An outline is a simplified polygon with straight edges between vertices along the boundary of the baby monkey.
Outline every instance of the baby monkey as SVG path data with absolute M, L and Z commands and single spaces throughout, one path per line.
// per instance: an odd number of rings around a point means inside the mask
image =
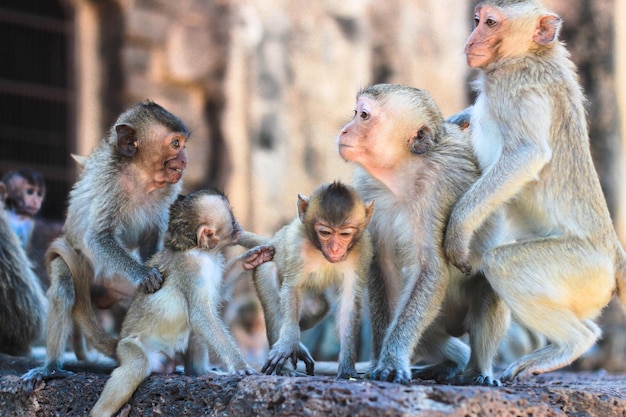
M 187 350 L 188 344 L 196 343 L 195 353 L 202 362 L 201 354 L 208 358 L 209 345 L 230 370 L 246 375 L 255 373 L 242 356 L 233 339 L 226 329 L 217 312 L 223 271 L 238 267 L 249 270 L 273 258 L 273 248 L 266 246 L 253 248 L 229 261 L 225 267 L 221 250 L 228 245 L 235 244 L 240 237 L 241 229 L 225 196 L 214 190 L 201 190 L 180 198 L 170 207 L 170 219 L 163 249 L 154 255 L 147 263 L 148 267 L 157 268 L 164 278 L 163 286 L 159 291 L 152 293 L 140 291 L 131 304 L 123 323 L 116 352 L 121 365 L 114 370 L 90 416 L 111 416 L 127 402 L 141 382 L 153 372 L 172 372 L 175 367 L 175 353 Z M 123 414 L 129 412 L 129 407 L 125 407 Z
M 372 245 L 369 233 L 366 229 L 374 210 L 374 202 L 364 204 L 354 189 L 339 182 L 321 185 L 307 198 L 298 194 L 298 217 L 281 229 L 271 238 L 265 238 L 243 231 L 240 244 L 249 248 L 260 244 L 272 245 L 276 250 L 274 260 L 254 270 L 254 283 L 264 311 L 267 335 L 271 349 L 262 372 L 280 374 L 289 359 L 295 369 L 298 358 L 304 361 L 307 374 L 313 375 L 314 363 L 308 350 L 300 341 L 300 331 L 310 328 L 321 321 L 329 310 L 328 290 L 338 286 L 340 307 L 337 319 L 340 341 L 338 378 L 349 378 L 358 376 L 355 367 L 357 334 L 360 322 L 362 294 L 372 257 Z

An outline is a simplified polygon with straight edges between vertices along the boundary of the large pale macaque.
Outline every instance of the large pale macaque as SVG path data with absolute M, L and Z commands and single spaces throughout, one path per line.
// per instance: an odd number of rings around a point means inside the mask
M 41 336 L 44 329 L 48 303 L 38 278 L 33 271 L 29 260 L 22 246 L 18 237 L 11 228 L 4 206 L 7 190 L 4 183 L 0 182 L 0 352 L 11 355 L 27 355 L 30 351 L 31 344 Z
M 189 342 L 197 343 L 195 354 L 207 356 L 209 346 L 227 366 L 230 372 L 236 371 L 244 375 L 256 373 L 243 358 L 234 340 L 225 327 L 218 313 L 223 271 L 230 269 L 230 265 L 224 266 L 224 258 L 221 252 L 226 246 L 236 243 L 241 233 L 241 228 L 236 220 L 226 197 L 215 190 L 202 190 L 190 194 L 174 203 L 170 211 L 170 221 L 163 248 L 146 263 L 150 268 L 156 268 L 165 279 L 161 289 L 155 293 L 139 292 L 132 302 L 124 321 L 117 350 L 120 366 L 114 370 L 101 395 L 90 414 L 95 417 L 110 417 L 127 402 L 141 382 L 153 372 L 172 373 L 175 367 L 175 352 L 185 352 Z M 253 248 L 230 262 L 238 261 L 244 269 L 251 269 L 273 258 L 273 248 L 266 246 Z M 124 414 L 130 410 L 126 406 Z
M 502 380 L 511 380 L 554 370 L 569 364 L 593 345 L 602 332 L 594 321 L 616 291 L 622 303 L 626 305 L 626 257 L 613 228 L 590 153 L 583 94 L 579 85 L 575 68 L 564 45 L 557 40 L 562 19 L 544 8 L 539 1 L 483 1 L 475 7 L 475 27 L 465 45 L 468 65 L 480 70 L 475 85 L 478 95 L 474 106 L 463 114 L 470 115 L 471 142 L 483 174 L 460 200 L 452 213 L 446 233 L 445 248 L 449 259 L 467 273 L 476 269 L 470 263 L 470 245 L 480 227 L 503 208 L 513 229 L 510 238 L 483 255 L 482 271 L 499 296 L 506 302 L 518 322 L 529 329 L 547 337 L 548 345 L 516 360 L 503 372 Z
M 446 123 L 432 98 L 424 91 L 402 85 L 378 84 L 359 92 L 354 117 L 342 130 L 337 140 L 340 155 L 346 160 L 357 164 L 354 184 L 364 201 L 375 199 L 377 208 L 369 226 L 375 251 L 368 282 L 373 332 L 373 354 L 371 378 L 406 383 L 412 378 L 431 378 L 441 382 L 490 385 L 500 383 L 492 378 L 492 365 L 499 341 L 508 323 L 508 311 L 476 267 L 476 273 L 468 277 L 449 265 L 442 248 L 445 226 L 453 206 L 478 176 L 477 165 L 467 139 L 456 125 Z M 481 254 L 499 240 L 496 218 L 493 223 L 485 223 L 474 240 L 471 249 L 471 261 L 479 267 Z M 414 356 L 430 363 L 426 368 L 410 368 Z M 471 357 L 467 345 L 455 337 L 468 332 L 470 337 Z
M 95 283 L 104 283 L 120 278 L 126 280 L 141 291 L 151 293 L 160 288 L 163 278 L 157 268 L 145 266 L 144 262 L 161 247 L 169 216 L 169 207 L 176 199 L 182 187 L 181 178 L 187 165 L 185 146 L 189 132 L 181 120 L 154 102 L 146 101 L 131 108 L 119 116 L 109 133 L 84 162 L 84 170 L 70 193 L 67 215 L 62 235 L 51 244 L 47 254 L 51 283 L 48 293 L 50 304 L 46 335 L 46 360 L 44 365 L 25 374 L 22 378 L 31 384 L 39 380 L 53 378 L 67 374 L 62 368 L 61 358 L 67 338 L 74 324 L 81 330 L 92 346 L 106 355 L 113 357 L 117 340 L 105 332 L 94 314 L 90 297 L 90 286 Z
M 264 311 L 267 335 L 271 349 L 262 371 L 268 374 L 282 374 L 284 365 L 290 360 L 295 371 L 297 359 L 303 359 L 308 374 L 314 374 L 314 362 L 307 348 L 300 341 L 300 332 L 313 326 L 321 321 L 329 310 L 330 302 L 327 291 L 335 288 L 339 290 L 339 304 L 337 324 L 340 342 L 338 378 L 349 378 L 358 376 L 355 367 L 357 342 L 362 306 L 362 296 L 372 255 L 372 244 L 366 228 L 374 211 L 374 201 L 364 204 L 353 188 L 338 182 L 320 185 L 308 198 L 298 194 L 298 217 L 281 229 L 271 238 L 266 238 L 247 232 L 243 232 L 240 244 L 247 247 L 263 244 L 275 246 L 274 260 L 258 267 L 254 272 L 254 283 Z

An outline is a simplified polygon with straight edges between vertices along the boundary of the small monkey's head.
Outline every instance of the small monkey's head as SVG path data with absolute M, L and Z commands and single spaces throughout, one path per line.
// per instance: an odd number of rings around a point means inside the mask
M 46 193 L 45 183 L 42 175 L 38 172 L 31 169 L 25 168 L 16 171 L 12 171 L 6 174 L 2 179 L 6 188 L 6 207 L 16 213 L 30 217 L 34 217 L 40 210 Z
M 235 218 L 227 198 L 224 194 L 214 189 L 207 189 L 194 192 L 180 198 L 170 207 L 170 218 L 164 245 L 174 250 L 181 251 L 197 248 L 209 250 L 219 250 L 228 245 L 236 243 L 239 239 L 241 234 L 241 227 Z
M 149 178 L 154 188 L 163 188 L 170 184 L 176 184 L 182 177 L 183 172 L 187 165 L 185 147 L 190 134 L 189 130 L 179 118 L 154 102 L 147 100 L 136 105 L 120 115 L 109 134 L 109 143 L 115 148 L 115 153 L 119 159 L 138 167 L 144 176 Z
M 344 261 L 352 248 L 359 240 L 364 230 L 369 223 L 374 210 L 374 202 L 364 204 L 354 188 L 336 181 L 331 184 L 324 184 L 319 187 L 307 198 L 299 194 L 297 203 L 299 216 L 306 229 L 308 237 L 315 247 L 319 249 L 327 260 L 332 263 Z
M 539 0 L 486 0 L 479 3 L 474 9 L 474 21 L 475 25 L 465 44 L 465 52 L 468 65 L 475 68 L 487 68 L 492 64 L 496 64 L 503 59 L 521 57 L 527 54 L 536 54 L 543 50 L 551 48 L 558 40 L 558 36 L 561 26 L 561 18 L 557 15 L 548 11 Z
M 359 92 L 353 118 L 341 131 L 337 139 L 339 152 L 344 160 L 358 163 L 375 177 L 382 171 L 395 170 L 406 162 L 413 160 L 415 156 L 427 153 L 435 144 L 444 131 L 442 114 L 432 98 L 427 92 L 408 86 L 393 84 L 376 84 Z

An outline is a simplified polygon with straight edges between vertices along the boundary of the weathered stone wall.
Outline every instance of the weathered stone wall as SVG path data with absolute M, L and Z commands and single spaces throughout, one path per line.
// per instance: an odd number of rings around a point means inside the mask
M 88 153 L 121 108 L 148 97 L 159 102 L 183 118 L 193 130 L 193 140 L 188 144 L 190 167 L 184 176 L 187 190 L 214 184 L 225 189 L 243 226 L 268 235 L 295 214 L 296 193 L 308 194 L 321 182 L 350 178 L 351 168 L 336 155 L 335 139 L 341 127 L 351 118 L 356 91 L 373 82 L 401 82 L 430 90 L 446 115 L 459 110 L 466 104 L 466 72 L 462 47 L 467 32 L 470 5 L 453 0 L 326 1 L 256 0 L 106 1 L 75 0 L 79 63 L 79 153 Z M 107 31 L 109 27 L 120 31 L 115 37 Z M 119 62 L 119 66 L 105 66 L 101 62 Z

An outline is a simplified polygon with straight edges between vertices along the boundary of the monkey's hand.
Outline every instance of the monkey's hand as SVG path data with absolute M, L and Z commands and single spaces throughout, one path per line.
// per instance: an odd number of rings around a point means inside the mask
M 243 256 L 243 266 L 244 270 L 250 270 L 255 268 L 264 263 L 272 260 L 275 254 L 275 250 L 273 246 L 266 245 L 262 245 L 251 249 L 246 252 Z
M 258 375 L 258 372 L 254 369 L 248 366 L 245 367 L 240 369 L 236 371 L 236 374 L 243 377 L 244 376 L 254 375 Z
M 163 281 L 163 277 L 159 271 L 155 268 L 150 268 L 147 272 L 143 281 L 139 283 L 138 290 L 148 293 L 153 293 L 161 288 Z
M 448 224 L 444 240 L 444 249 L 447 259 L 462 272 L 468 276 L 471 272 L 471 265 L 469 260 L 470 256 L 470 249 L 471 235 L 462 231 L 460 226 L 460 222 L 456 221 L 453 213 Z
M 300 359 L 305 363 L 307 375 L 314 375 L 314 361 L 309 351 L 302 343 L 282 340 L 279 339 L 272 348 L 268 355 L 268 358 L 261 371 L 269 375 L 273 374 L 280 375 L 287 360 L 291 360 L 294 371 L 297 366 L 297 360 Z
M 471 106 L 458 113 L 451 116 L 446 120 L 446 122 L 458 125 L 462 130 L 469 128 L 472 108 Z

